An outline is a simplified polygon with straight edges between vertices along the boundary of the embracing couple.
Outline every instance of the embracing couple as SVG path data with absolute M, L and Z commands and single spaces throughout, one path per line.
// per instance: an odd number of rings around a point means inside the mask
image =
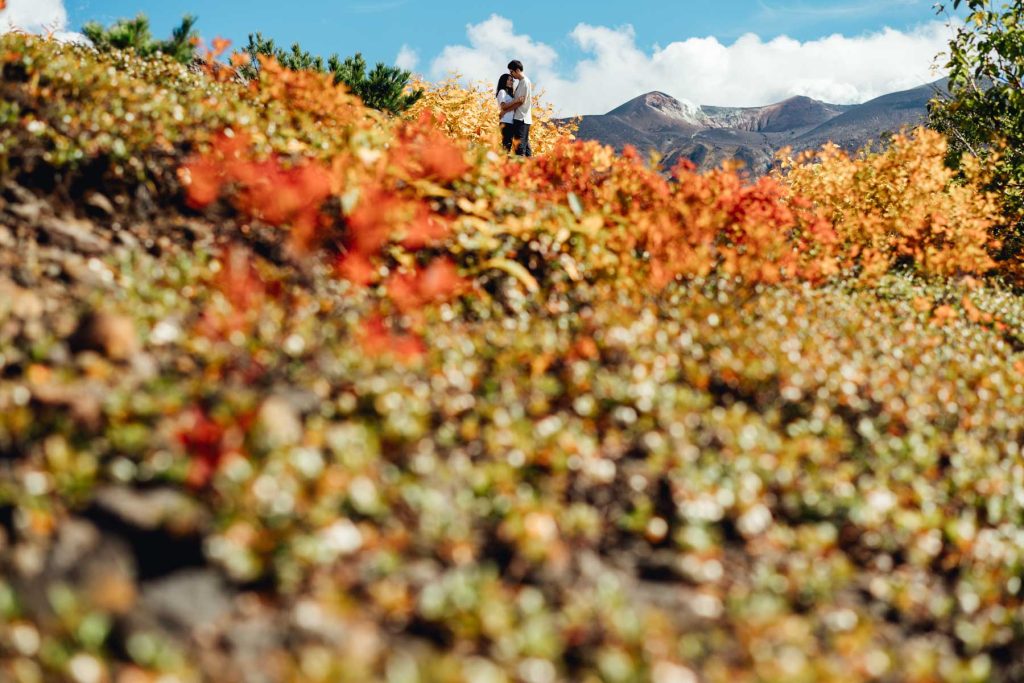
M 515 154 L 531 158 L 532 152 L 529 140 L 530 128 L 532 124 L 532 103 L 533 99 L 532 84 L 524 72 L 523 64 L 518 60 L 513 60 L 508 65 L 509 72 L 501 75 L 498 80 L 496 98 L 501 112 L 500 121 L 503 148 L 510 153 L 515 143 Z

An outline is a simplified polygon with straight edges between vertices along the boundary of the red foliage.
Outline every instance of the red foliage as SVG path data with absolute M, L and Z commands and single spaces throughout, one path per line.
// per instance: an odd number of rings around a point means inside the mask
M 193 158 L 183 166 L 179 174 L 186 191 L 186 199 L 189 206 L 198 209 L 207 207 L 229 191 L 234 206 L 243 215 L 276 226 L 291 225 L 294 244 L 306 250 L 314 237 L 322 204 L 330 195 L 334 183 L 331 170 L 316 162 L 303 160 L 290 166 L 274 155 L 261 161 L 253 159 L 250 152 L 250 139 L 244 135 L 223 133 L 214 140 L 208 153 Z
M 197 330 L 205 336 L 212 338 L 225 338 L 235 331 L 245 332 L 252 326 L 254 313 L 268 297 L 276 296 L 279 292 L 276 287 L 269 287 L 260 276 L 253 263 L 248 250 L 235 245 L 223 253 L 220 260 L 222 265 L 213 282 L 215 289 L 221 293 L 229 305 L 227 309 L 211 304 L 205 308 Z
M 420 199 L 406 197 L 395 191 L 382 188 L 376 185 L 367 185 L 357 206 L 347 218 L 349 251 L 338 262 L 338 274 L 358 284 L 367 285 L 376 281 L 376 271 L 370 262 L 388 242 L 393 240 L 410 250 L 418 250 L 438 243 L 449 234 L 449 227 L 446 221 L 432 212 L 427 203 Z
M 375 356 L 386 355 L 393 355 L 402 361 L 409 362 L 418 358 L 426 352 L 426 347 L 423 341 L 419 336 L 411 334 L 394 332 L 381 315 L 374 315 L 364 322 L 360 340 L 362 347 L 367 354 Z
M 355 252 L 365 255 L 375 254 L 388 242 L 394 230 L 403 225 L 407 225 L 417 220 L 429 216 L 429 209 L 421 202 L 408 200 L 397 193 L 374 185 L 367 185 L 363 190 L 359 203 L 348 218 L 349 236 L 350 245 Z
M 223 171 L 219 165 L 204 158 L 198 158 L 188 163 L 179 170 L 179 177 L 186 190 L 186 202 L 189 207 L 195 209 L 202 209 L 214 203 L 219 197 L 225 181 Z
M 469 283 L 458 275 L 455 264 L 447 259 L 437 259 L 425 268 L 408 273 L 397 273 L 387 281 L 388 296 L 398 309 L 404 312 L 414 311 L 426 305 L 446 301 L 467 288 Z
M 378 272 L 370 258 L 358 251 L 349 251 L 339 257 L 335 265 L 337 274 L 342 278 L 363 287 L 368 286 L 376 282 L 378 278 Z
M 448 223 L 443 218 L 432 213 L 426 205 L 421 203 L 414 216 L 399 232 L 399 243 L 405 248 L 411 250 L 417 250 L 440 243 L 449 234 L 450 230 Z
M 177 435 L 177 440 L 191 457 L 185 483 L 195 488 L 201 488 L 206 485 L 220 464 L 227 450 L 225 446 L 225 428 L 207 416 L 205 411 L 198 407 L 194 407 L 185 413 L 183 425 Z
M 609 258 L 595 258 L 594 276 L 613 275 L 658 288 L 675 279 L 720 274 L 739 277 L 749 285 L 797 280 L 819 282 L 880 248 L 862 238 L 859 224 L 840 232 L 835 212 L 821 209 L 823 189 L 810 183 L 815 203 L 805 200 L 789 180 L 763 179 L 750 184 L 733 168 L 701 174 L 684 160 L 668 176 L 629 146 L 620 154 L 598 143 L 560 140 L 543 156 L 510 162 L 474 152 L 471 145 L 442 133 L 441 121 L 426 110 L 414 121 L 380 118 L 327 78 L 289 71 L 268 60 L 252 93 L 261 100 L 286 102 L 289 109 L 337 132 L 344 144 L 328 159 L 286 160 L 274 155 L 255 160 L 246 136 L 225 134 L 214 140 L 209 151 L 190 160 L 180 171 L 189 205 L 200 210 L 224 197 L 244 216 L 291 229 L 293 243 L 306 250 L 323 244 L 333 253 L 344 247 L 334 266 L 338 275 L 361 286 L 378 285 L 384 265 L 394 273 L 381 288 L 403 314 L 449 298 L 465 286 L 451 261 L 438 261 L 411 272 L 393 269 L 412 260 L 407 252 L 443 246 L 454 225 L 486 224 L 484 233 L 522 237 L 569 228 L 592 240 L 593 253 L 604 252 Z M 921 261 L 939 262 L 952 232 L 945 217 L 921 215 L 922 228 L 907 229 L 898 247 Z M 885 216 L 875 221 L 879 244 L 893 242 Z M 325 212 L 329 198 L 338 197 L 345 213 Z M 912 238 L 919 233 L 935 236 L 924 248 Z M 413 260 L 429 263 L 422 253 Z M 473 219 L 462 222 L 459 211 Z
M 424 110 L 415 122 L 406 122 L 397 130 L 397 144 L 393 157 L 397 166 L 412 178 L 423 178 L 443 184 L 448 184 L 468 173 L 471 167 L 465 158 L 465 148 L 456 144 L 441 132 L 438 127 L 440 123 L 431 112 Z

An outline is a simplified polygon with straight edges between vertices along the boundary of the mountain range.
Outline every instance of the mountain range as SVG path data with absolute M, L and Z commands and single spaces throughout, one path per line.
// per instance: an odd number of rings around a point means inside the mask
M 651 92 L 633 99 L 605 114 L 584 116 L 580 120 L 578 138 L 596 140 L 620 150 L 628 144 L 643 152 L 653 150 L 662 155 L 664 167 L 670 168 L 682 158 L 688 159 L 702 169 L 716 167 L 729 160 L 740 161 L 753 176 L 763 175 L 772 169 L 777 151 L 788 146 L 797 151 L 818 148 L 830 141 L 851 152 L 883 139 L 890 133 L 921 124 L 927 119 L 927 102 L 946 90 L 946 80 L 942 80 L 912 89 L 886 95 L 858 105 L 836 105 L 801 96 L 762 107 L 731 107 L 703 106 L 676 99 L 662 92 Z

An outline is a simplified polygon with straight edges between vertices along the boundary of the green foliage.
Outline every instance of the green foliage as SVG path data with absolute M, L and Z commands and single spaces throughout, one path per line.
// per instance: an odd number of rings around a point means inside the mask
M 272 39 L 265 39 L 261 33 L 249 34 L 249 42 L 245 49 L 251 61 L 242 71 L 244 76 L 254 78 L 258 75 L 260 57 L 272 57 L 288 69 L 299 71 L 305 70 L 332 74 L 336 83 L 343 83 L 370 107 L 393 114 L 398 114 L 407 110 L 417 103 L 423 95 L 423 90 L 408 88 L 411 72 L 379 62 L 368 73 L 366 61 L 360 52 L 343 60 L 336 54 L 332 55 L 327 61 L 302 49 L 297 42 L 288 51 L 276 45 Z
M 152 35 L 149 19 L 141 13 L 133 19 L 120 19 L 108 28 L 96 22 L 89 22 L 81 30 L 92 42 L 95 47 L 102 51 L 117 49 L 131 49 L 140 56 L 149 57 L 161 52 L 184 64 L 190 63 L 194 58 L 198 35 L 195 29 L 197 17 L 186 14 L 179 25 L 172 32 L 171 37 L 165 40 L 156 40 Z
M 250 58 L 250 64 L 242 69 L 242 75 L 248 78 L 256 78 L 259 71 L 259 57 L 273 57 L 283 66 L 292 70 L 309 70 L 321 72 L 326 71 L 323 59 L 301 49 L 298 43 L 293 44 L 290 51 L 284 49 L 277 46 L 273 39 L 265 39 L 261 33 L 249 34 L 249 42 L 245 49 Z
M 950 42 L 947 66 L 949 73 L 949 97 L 934 99 L 929 110 L 932 126 L 950 138 L 949 163 L 958 168 L 965 154 L 976 156 L 993 165 L 993 188 L 1003 193 L 1007 212 L 1016 226 L 1006 237 L 1006 255 L 1018 252 L 1024 244 L 1024 226 L 1019 218 L 1024 214 L 1024 2 L 996 3 L 991 0 L 952 0 L 953 10 L 964 8 L 970 12 Z M 943 13 L 946 5 L 938 4 L 937 9 Z

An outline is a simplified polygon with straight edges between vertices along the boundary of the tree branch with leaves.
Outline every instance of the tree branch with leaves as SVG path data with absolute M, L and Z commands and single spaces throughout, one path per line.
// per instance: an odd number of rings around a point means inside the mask
M 947 162 L 955 168 L 961 167 L 966 155 L 977 157 L 992 168 L 992 188 L 1002 194 L 1009 224 L 1005 231 L 1003 256 L 1024 252 L 1024 106 L 1024 4 L 1019 0 L 1007 3 L 990 0 L 954 0 L 936 4 L 937 11 L 944 14 L 950 6 L 954 11 L 966 9 L 967 15 L 950 42 L 946 65 L 949 75 L 949 93 L 933 100 L 929 106 L 931 126 L 948 136 L 950 142 Z

